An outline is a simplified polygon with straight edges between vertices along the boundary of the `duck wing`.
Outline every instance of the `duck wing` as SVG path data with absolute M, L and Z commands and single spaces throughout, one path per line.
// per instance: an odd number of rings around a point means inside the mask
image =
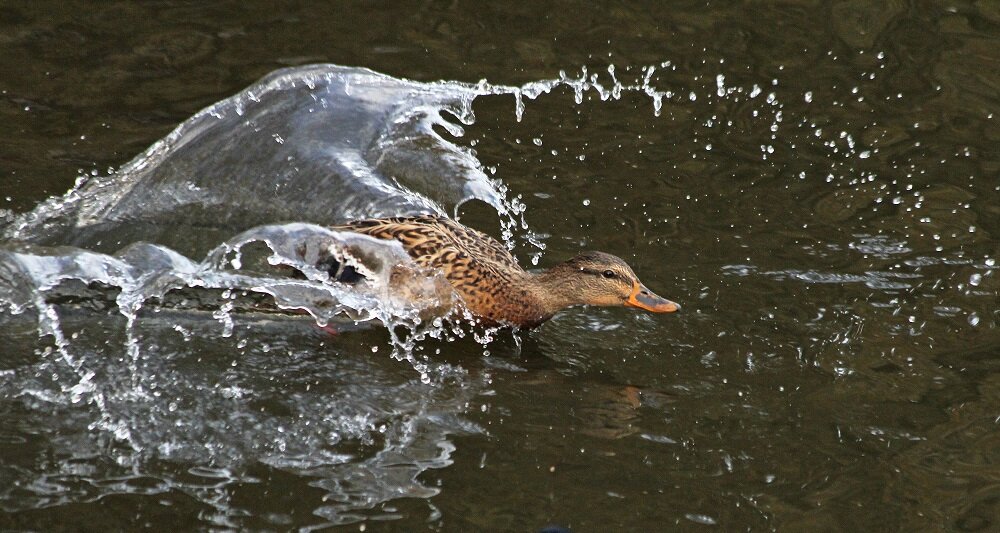
M 471 268 L 473 262 L 492 270 L 522 270 L 515 259 L 503 245 L 488 235 L 460 224 L 446 217 L 437 215 L 420 215 L 418 216 L 360 220 L 330 227 L 334 230 L 355 232 L 381 239 L 399 241 L 410 256 L 419 264 L 449 270 L 453 268 Z
M 527 327 L 533 327 L 548 318 L 544 307 L 524 286 L 526 273 L 503 245 L 488 235 L 466 227 L 444 216 L 432 215 L 360 220 L 330 228 L 334 230 L 355 232 L 381 239 L 398 241 L 418 265 L 440 270 L 461 297 L 467 309 L 486 324 L 514 324 Z

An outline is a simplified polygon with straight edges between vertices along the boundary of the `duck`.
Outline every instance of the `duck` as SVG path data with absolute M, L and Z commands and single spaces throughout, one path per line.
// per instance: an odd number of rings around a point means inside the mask
M 397 240 L 418 266 L 440 271 L 452 287 L 464 306 L 480 323 L 491 326 L 511 326 L 521 329 L 532 329 L 544 323 L 565 308 L 580 305 L 629 307 L 653 313 L 673 313 L 680 310 L 680 305 L 654 293 L 644 285 L 626 262 L 611 254 L 594 251 L 583 252 L 546 270 L 534 272 L 523 269 L 506 247 L 489 235 L 463 225 L 445 216 L 432 214 L 414 216 L 364 219 L 331 226 L 331 230 L 357 233 L 384 240 Z M 331 275 L 337 270 L 338 280 L 343 280 L 344 267 L 333 265 Z

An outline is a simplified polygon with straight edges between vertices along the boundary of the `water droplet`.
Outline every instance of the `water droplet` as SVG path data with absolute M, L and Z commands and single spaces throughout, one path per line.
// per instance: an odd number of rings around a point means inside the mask
M 699 514 L 685 514 L 685 518 L 691 521 L 699 524 L 708 525 L 716 525 L 717 521 L 713 518 L 711 516 Z

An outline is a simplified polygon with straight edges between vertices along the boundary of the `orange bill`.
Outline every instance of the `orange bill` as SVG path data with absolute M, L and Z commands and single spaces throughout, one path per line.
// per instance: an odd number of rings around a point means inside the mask
M 638 308 L 657 313 L 671 313 L 680 310 L 680 306 L 676 303 L 661 297 L 655 294 L 643 285 L 635 281 L 631 294 L 625 303 L 626 306 Z

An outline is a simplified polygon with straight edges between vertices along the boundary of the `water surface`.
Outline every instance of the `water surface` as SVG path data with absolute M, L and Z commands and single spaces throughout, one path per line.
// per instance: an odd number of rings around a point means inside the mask
M 772 7 L 691 4 L 535 7 L 467 6 L 429 2 L 387 9 L 109 4 L 85 9 L 62 3 L 3 9 L 0 155 L 6 224 L 2 296 L 24 312 L 4 316 L 0 384 L 0 524 L 16 529 L 127 528 L 170 521 L 180 527 L 287 529 L 335 524 L 388 530 L 537 529 L 552 522 L 577 529 L 992 530 L 998 522 L 996 467 L 1000 340 L 997 273 L 1000 191 L 998 13 L 990 4 L 799 2 Z M 506 230 L 522 264 L 550 265 L 583 249 L 602 249 L 626 258 L 648 286 L 685 306 L 682 314 L 662 317 L 614 309 L 572 309 L 519 341 L 503 334 L 485 345 L 470 333 L 408 343 L 412 317 L 358 297 L 348 302 L 400 327 L 392 331 L 349 321 L 335 338 L 316 328 L 313 319 L 246 311 L 247 298 L 277 293 L 324 319 L 330 290 L 319 278 L 293 284 L 269 269 L 268 256 L 300 261 L 290 240 L 346 245 L 314 224 L 365 215 L 438 210 L 502 238 Z M 260 103 L 257 127 L 237 120 L 165 161 L 143 151 L 200 110 L 237 94 L 277 68 L 317 63 L 369 67 L 386 91 L 342 107 L 328 127 L 291 108 Z M 389 139 L 388 159 L 348 145 L 361 139 Z M 150 161 L 152 172 L 126 191 L 115 178 L 144 175 L 128 161 Z M 174 284 L 181 288 L 171 302 L 144 299 Z M 260 236 L 238 260 L 229 247 Z M 95 175 L 66 197 L 81 174 Z M 309 163 L 293 172 L 287 156 Z

